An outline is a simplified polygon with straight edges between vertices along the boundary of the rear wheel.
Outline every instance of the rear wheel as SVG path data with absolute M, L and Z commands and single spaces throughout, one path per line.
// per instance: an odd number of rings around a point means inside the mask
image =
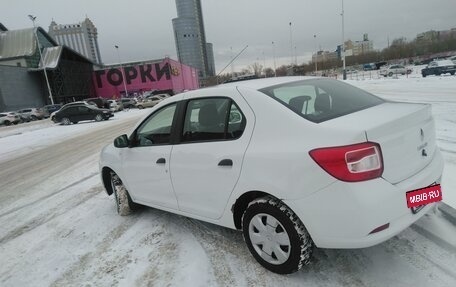
M 139 108 L 137 109 L 141 109 L 145 108 L 141 105 L 136 106 Z
M 95 117 L 95 121 L 99 121 L 98 122 L 103 120 L 103 116 L 101 114 L 97 114 Z
M 70 125 L 71 122 L 70 119 L 65 117 L 65 118 L 62 119 L 61 122 L 63 125 Z
M 389 72 L 388 75 L 390 77 L 394 76 L 393 75 L 393 72 Z
M 4 120 L 4 125 L 7 126 L 8 126 L 12 123 L 11 122 L 6 120 L 5 122 Z
M 76 124 L 78 123 L 78 121 L 74 121 L 71 123 Z
M 281 274 L 289 274 L 297 271 L 304 265 L 309 264 L 312 252 L 312 241 L 308 233 L 303 224 L 293 211 L 277 199 L 267 197 L 256 200 L 250 203 L 243 215 L 242 221 L 244 238 L 250 251 L 257 261 L 265 268 L 273 272 Z
M 38 119 L 35 115 L 31 115 L 31 120 L 34 121 L 38 120 Z
M 115 198 L 116 203 L 117 211 L 119 215 L 124 216 L 128 215 L 133 212 L 136 208 L 137 206 L 136 204 L 132 202 L 131 198 L 127 190 L 118 176 L 113 172 L 111 172 L 111 187 L 113 191 Z

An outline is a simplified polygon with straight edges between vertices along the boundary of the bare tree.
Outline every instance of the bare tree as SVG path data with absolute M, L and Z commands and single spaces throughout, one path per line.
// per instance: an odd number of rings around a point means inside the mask
M 257 62 L 254 63 L 249 66 L 249 67 L 257 77 L 260 77 L 263 69 L 263 66 Z
M 274 75 L 274 70 L 272 68 L 268 67 L 269 68 L 265 68 L 263 71 L 266 77 L 273 77 Z

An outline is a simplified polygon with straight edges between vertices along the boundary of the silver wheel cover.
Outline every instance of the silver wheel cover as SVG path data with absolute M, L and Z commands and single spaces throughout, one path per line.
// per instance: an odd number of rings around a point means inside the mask
M 252 218 L 249 224 L 249 238 L 255 250 L 262 259 L 271 264 L 279 265 L 284 263 L 289 259 L 291 246 L 289 236 L 282 224 L 277 219 L 271 215 L 263 213 L 259 213 Z

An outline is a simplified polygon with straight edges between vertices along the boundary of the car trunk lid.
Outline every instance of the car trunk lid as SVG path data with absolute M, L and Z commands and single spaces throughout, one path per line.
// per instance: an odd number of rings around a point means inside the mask
M 384 170 L 382 177 L 391 183 L 395 184 L 412 176 L 417 173 L 429 164 L 433 158 L 436 147 L 435 140 L 435 128 L 430 105 L 387 102 L 386 103 L 329 121 L 324 123 L 342 129 L 360 129 L 364 131 L 366 135 L 366 140 L 378 143 L 380 145 L 383 158 Z

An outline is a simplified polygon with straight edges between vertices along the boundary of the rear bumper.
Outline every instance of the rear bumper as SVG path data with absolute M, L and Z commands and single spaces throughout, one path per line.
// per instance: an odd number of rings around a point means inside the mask
M 337 181 L 332 184 L 308 197 L 296 200 L 283 200 L 296 213 L 303 222 L 317 247 L 326 248 L 360 248 L 372 246 L 387 240 L 401 232 L 429 211 L 435 204 L 430 204 L 414 215 L 406 205 L 406 192 L 431 185 L 435 182 L 440 183 L 441 176 L 443 171 L 443 161 L 440 151 L 436 151 L 433 160 L 423 170 L 411 177 L 397 184 L 392 184 L 381 178 L 364 182 L 352 183 Z M 389 222 L 389 228 L 373 234 L 368 234 L 375 229 Z

